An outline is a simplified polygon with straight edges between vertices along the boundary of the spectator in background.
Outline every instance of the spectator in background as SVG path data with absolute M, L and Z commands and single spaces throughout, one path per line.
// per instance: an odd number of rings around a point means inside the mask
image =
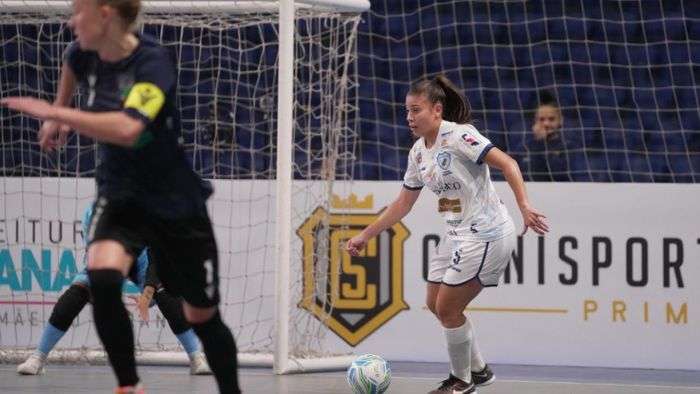
M 532 181 L 571 181 L 566 152 L 566 146 L 562 132 L 563 118 L 559 107 L 553 95 L 549 91 L 540 92 L 540 101 L 535 114 L 532 127 L 532 134 L 526 141 L 526 153 L 522 160 L 523 168 L 526 173 L 526 179 Z

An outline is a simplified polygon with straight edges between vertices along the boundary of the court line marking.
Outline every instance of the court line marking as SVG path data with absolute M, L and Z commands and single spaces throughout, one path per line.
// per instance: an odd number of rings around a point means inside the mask
M 516 383 L 537 384 L 590 386 L 646 388 L 669 389 L 699 390 L 700 386 L 681 386 L 632 384 L 616 383 L 594 382 L 578 382 L 535 380 L 501 379 L 497 379 L 496 384 L 499 382 Z M 345 374 L 341 371 L 332 372 L 320 373 L 285 375 L 276 375 L 271 372 L 260 372 L 244 367 L 239 369 L 239 374 L 254 376 L 283 377 L 287 376 L 292 377 L 311 377 L 315 379 L 338 379 Z M 440 379 L 439 377 L 433 377 L 399 376 L 393 375 L 391 379 L 404 380 L 422 380 L 434 382 Z M 181 375 L 182 371 L 172 371 L 166 370 L 157 372 L 158 374 L 167 375 Z M 16 366 L 9 364 L 0 365 L 0 370 L 15 370 Z M 64 369 L 69 369 L 74 366 L 67 364 L 57 364 L 54 366 L 67 367 L 69 368 L 56 368 L 57 370 Z M 112 375 L 111 369 L 105 368 L 106 375 Z M 103 364 L 95 367 L 107 367 Z M 139 366 L 142 370 L 145 366 Z
M 496 384 L 499 382 L 518 383 L 544 384 L 561 385 L 586 385 L 610 387 L 621 387 L 667 389 L 680 389 L 695 390 L 700 389 L 700 386 L 678 386 L 660 385 L 648 384 L 650 385 L 630 383 L 632 384 L 618 383 L 594 382 L 572 382 L 562 381 L 540 380 L 497 379 Z M 414 380 L 437 381 L 440 377 L 424 377 L 392 375 L 392 379 L 403 380 Z M 314 379 L 319 378 L 323 378 L 328 379 L 341 377 L 342 371 L 336 371 L 337 375 L 331 375 L 332 371 L 325 376 L 312 373 Z M 262 373 L 243 370 L 238 370 L 241 374 L 257 376 L 277 376 L 271 373 Z M 300 375 L 296 374 L 292 376 L 306 376 L 303 374 Z M 290 376 L 292 375 L 278 375 L 281 376 Z
M 560 314 L 564 314 L 568 313 L 568 310 L 563 308 L 528 308 L 506 307 L 469 307 L 465 309 L 468 311 L 481 312 L 495 312 L 518 313 L 541 313 Z
M 516 383 L 537 383 L 550 384 L 573 385 L 588 385 L 612 387 L 636 387 L 641 388 L 678 389 L 676 388 L 694 390 L 700 389 L 700 386 L 680 386 L 658 385 L 650 384 L 648 385 L 631 383 L 633 384 L 598 382 L 572 382 L 562 381 L 540 380 L 529 380 L 507 379 L 497 379 L 495 383 L 501 382 Z M 437 378 L 423 377 L 399 376 L 392 375 L 392 379 L 417 380 L 429 380 L 433 381 Z
M 567 314 L 570 310 L 563 308 L 550 308 L 528 307 L 483 307 L 475 306 L 465 308 L 465 311 L 478 312 L 489 312 L 512 313 L 536 313 L 559 314 Z M 424 310 L 428 310 L 427 306 L 423 306 L 422 309 Z

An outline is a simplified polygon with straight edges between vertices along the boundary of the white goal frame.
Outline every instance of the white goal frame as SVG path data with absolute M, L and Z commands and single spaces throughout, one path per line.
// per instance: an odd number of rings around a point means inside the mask
M 239 14 L 251 12 L 267 12 L 279 14 L 278 114 L 276 200 L 278 216 L 276 235 L 275 310 L 276 320 L 274 354 L 239 354 L 239 365 L 244 366 L 272 366 L 276 374 L 312 371 L 346 369 L 355 356 L 333 356 L 314 359 L 289 358 L 290 282 L 291 246 L 293 233 L 291 212 L 292 200 L 292 190 L 294 71 L 294 38 L 295 14 L 297 10 L 309 10 L 357 14 L 369 10 L 369 0 L 287 0 L 273 1 L 259 0 L 255 1 L 159 0 L 143 1 L 143 13 L 224 13 Z M 0 8 L 4 12 L 46 12 L 69 13 L 72 1 L 67 0 L 0 0 Z M 154 364 L 187 365 L 188 361 L 185 353 L 167 354 L 156 352 L 138 352 L 137 359 L 140 364 Z M 62 352 L 60 357 L 48 357 L 55 360 L 70 360 L 74 355 L 76 360 L 100 363 L 107 360 L 103 351 L 73 352 Z M 30 352 L 20 352 L 13 357 L 24 357 Z

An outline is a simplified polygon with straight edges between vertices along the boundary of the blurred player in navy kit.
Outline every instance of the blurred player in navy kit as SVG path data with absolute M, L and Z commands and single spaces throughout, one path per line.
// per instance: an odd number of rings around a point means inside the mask
M 219 314 L 218 251 L 205 203 L 212 192 L 211 186 L 193 171 L 179 143 L 180 132 L 179 115 L 176 106 L 176 69 L 170 53 L 151 38 L 134 32 L 141 4 L 140 0 L 74 0 L 69 24 L 76 38 L 66 51 L 56 98 L 53 104 L 35 98 L 11 97 L 1 100 L 2 105 L 44 121 L 38 136 L 41 148 L 50 152 L 64 142 L 69 129 L 99 142 L 99 164 L 96 171 L 97 193 L 92 220 L 89 227 L 88 271 L 93 299 L 93 311 L 96 327 L 118 381 L 117 393 L 144 393 L 135 367 L 132 325 L 121 298 L 122 282 L 137 258 L 147 245 L 154 258 L 158 276 L 169 293 L 183 297 L 184 315 L 200 339 L 221 393 L 239 393 L 235 340 Z M 69 108 L 75 88 L 79 84 L 87 92 L 87 101 L 84 110 Z

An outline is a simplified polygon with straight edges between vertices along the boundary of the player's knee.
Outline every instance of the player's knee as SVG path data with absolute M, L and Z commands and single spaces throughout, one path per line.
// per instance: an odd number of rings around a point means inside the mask
M 183 309 L 186 320 L 191 324 L 201 324 L 206 322 L 210 320 L 217 312 L 217 307 L 209 307 L 203 308 L 199 307 L 195 307 L 191 305 L 184 301 L 183 305 Z
M 441 323 L 444 327 L 454 327 L 455 325 L 459 325 L 460 321 L 463 320 L 463 315 L 462 310 L 456 309 L 451 305 L 447 303 L 437 303 L 435 306 L 435 312 L 434 312 Z
M 163 289 L 161 289 L 154 294 L 154 299 L 164 317 L 166 318 L 171 329 L 175 335 L 181 334 L 191 328 L 190 324 L 186 321 L 183 311 L 182 300 L 169 294 Z
M 430 312 L 436 315 L 437 315 L 436 305 L 434 300 L 427 300 L 426 305 L 426 306 Z
M 88 250 L 88 266 L 89 270 L 117 270 L 121 272 L 123 276 L 127 276 L 133 260 L 132 256 L 126 252 L 126 250 L 122 244 L 113 240 L 100 240 L 91 244 Z
M 192 328 L 201 341 L 205 348 L 212 343 L 211 341 L 216 338 L 220 338 L 221 334 L 227 329 L 222 320 L 220 315 L 214 307 L 214 312 L 207 320 L 203 320 L 199 322 L 191 322 Z
M 53 309 L 49 321 L 53 326 L 62 331 L 67 331 L 75 318 L 85 306 L 89 299 L 89 290 L 83 285 L 73 284 L 61 295 Z

